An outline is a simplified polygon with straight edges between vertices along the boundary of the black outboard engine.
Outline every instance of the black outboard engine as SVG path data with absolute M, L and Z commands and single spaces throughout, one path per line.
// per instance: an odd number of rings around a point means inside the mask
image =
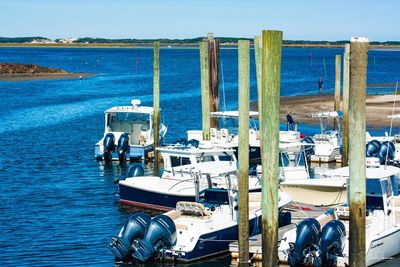
M 311 144 L 310 145 L 305 145 L 304 148 L 306 155 L 307 156 L 314 155 L 314 146 L 312 144 L 314 144 L 314 142 L 312 138 L 311 137 L 307 137 L 301 140 L 302 144 L 303 143 Z
M 288 262 L 290 266 L 298 266 L 302 264 L 308 265 L 313 264 L 319 266 L 321 265 L 317 262 L 314 261 L 319 259 L 314 255 L 318 248 L 319 237 L 320 231 L 320 224 L 316 219 L 312 218 L 307 218 L 300 222 L 297 226 L 296 243 L 289 243 L 290 249 L 289 253 Z
M 191 140 L 188 140 L 186 145 L 189 146 L 195 147 L 196 148 L 198 147 L 200 142 L 198 140 L 194 139 L 189 139 Z
M 144 167 L 140 164 L 133 164 L 135 165 L 130 165 L 125 174 L 125 178 L 132 177 L 136 177 L 143 176 L 144 174 Z
M 115 145 L 115 138 L 113 134 L 111 133 L 107 133 L 103 140 L 104 153 L 103 156 L 105 161 L 111 161 L 112 159 L 112 152 L 114 151 Z
M 123 133 L 120 137 L 118 141 L 117 152 L 120 163 L 124 163 L 126 160 L 126 156 L 129 151 L 129 134 L 127 133 Z
M 279 227 L 281 227 L 291 224 L 291 212 L 289 212 L 279 211 L 279 218 L 278 223 L 279 221 Z
M 394 158 L 395 148 L 394 144 L 391 142 L 386 141 L 381 144 L 379 152 L 377 155 L 377 156 L 379 159 L 381 164 L 385 164 L 386 160 L 386 159 L 391 160 Z
M 170 247 L 176 244 L 177 238 L 176 228 L 174 223 L 172 219 L 165 215 L 158 215 L 151 220 L 150 224 L 147 229 L 145 237 L 141 240 L 133 244 L 134 252 L 132 256 L 139 261 L 144 262 L 151 258 L 155 253 L 160 251 L 161 249 Z
M 322 266 L 337 266 L 337 256 L 342 256 L 343 250 L 344 250 L 346 233 L 344 224 L 338 220 L 329 221 L 323 228 L 321 235 L 319 247 L 322 260 Z
M 131 249 L 133 243 L 136 238 L 143 238 L 146 230 L 151 220 L 150 216 L 143 212 L 138 212 L 130 217 L 121 230 L 117 237 L 113 237 L 111 242 L 109 243 L 109 247 L 112 253 L 116 258 L 116 259 L 121 260 L 128 256 L 132 251 L 132 247 Z
M 373 140 L 369 142 L 368 142 L 366 146 L 366 157 L 376 157 L 378 152 L 379 152 L 381 144 L 378 140 Z

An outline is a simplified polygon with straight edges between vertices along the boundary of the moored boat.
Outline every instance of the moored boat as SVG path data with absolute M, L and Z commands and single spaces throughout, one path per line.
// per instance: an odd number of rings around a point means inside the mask
M 177 203 L 175 209 L 150 219 L 142 214 L 140 219 L 131 218 L 117 236 L 113 238 L 110 244 L 111 250 L 118 260 L 122 260 L 128 257 L 132 257 L 142 262 L 152 259 L 161 261 L 188 262 L 196 261 L 204 258 L 227 252 L 229 248 L 229 243 L 238 239 L 238 196 L 237 187 L 232 179 L 235 173 L 223 173 L 226 184 L 224 189 L 212 185 L 204 190 L 196 190 L 196 201 L 181 201 Z M 261 219 L 261 192 L 249 194 L 249 232 L 253 235 L 260 233 Z M 278 206 L 281 208 L 290 202 L 291 198 L 284 193 L 279 195 L 279 201 Z M 198 170 L 192 170 L 197 180 L 206 172 Z M 290 223 L 290 213 L 280 217 L 285 218 L 281 223 L 286 224 Z
M 95 145 L 95 158 L 99 160 L 103 160 L 107 161 L 116 160 L 123 162 L 127 160 L 142 160 L 146 158 L 149 152 L 153 151 L 154 145 L 153 115 L 154 111 L 153 107 L 141 106 L 141 101 L 134 99 L 131 106 L 115 106 L 105 111 L 105 128 L 103 136 Z M 162 145 L 163 139 L 167 132 L 167 127 L 162 123 L 160 123 L 159 131 L 160 143 Z

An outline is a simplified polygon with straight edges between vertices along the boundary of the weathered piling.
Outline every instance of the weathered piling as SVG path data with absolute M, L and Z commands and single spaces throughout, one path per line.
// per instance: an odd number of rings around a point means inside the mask
M 350 53 L 350 73 L 349 114 L 349 128 L 353 132 L 349 137 L 349 192 L 350 200 L 349 241 L 349 266 L 366 266 L 366 242 L 365 238 L 366 224 L 366 168 L 365 157 L 366 153 L 365 148 L 366 108 L 366 82 L 368 55 L 368 39 L 362 37 L 358 38 L 351 38 Z
M 154 175 L 158 176 L 159 170 L 159 151 L 155 148 L 159 147 L 159 137 L 160 115 L 159 101 L 160 81 L 160 71 L 159 67 L 160 63 L 159 58 L 160 48 L 160 44 L 157 40 L 155 43 L 154 41 L 153 62 L 153 100 L 154 116 L 153 120 L 154 140 Z
M 208 48 L 208 56 L 209 84 L 210 112 L 215 112 L 219 111 L 219 51 L 220 45 L 219 40 L 214 38 L 212 34 L 208 34 L 207 40 Z M 210 127 L 217 128 L 219 127 L 219 117 L 215 117 L 210 119 Z
M 334 109 L 335 111 L 339 111 L 341 110 L 340 106 L 341 96 L 341 55 L 336 55 L 335 60 L 335 86 L 334 105 Z M 335 119 L 334 127 L 336 127 L 337 120 Z
M 262 99 L 261 95 L 262 89 L 262 37 L 257 35 L 254 39 L 254 49 L 256 68 L 257 89 L 257 96 L 258 103 L 257 101 L 259 115 L 258 117 L 259 125 L 259 129 L 261 128 L 262 120 L 261 112 L 262 108 Z M 260 146 L 260 151 L 261 155 L 263 153 L 262 146 Z M 261 136 L 259 133 L 260 142 L 261 144 Z
M 263 104 L 261 114 L 263 121 L 261 128 L 261 143 L 263 151 L 268 151 L 268 153 L 262 153 L 262 223 L 262 258 L 263 266 L 277 266 L 278 254 L 278 188 L 279 166 L 279 121 L 280 89 L 281 58 L 282 44 L 282 31 L 263 31 L 262 36 L 262 93 L 261 95 Z
M 343 109 L 343 118 L 342 122 L 343 124 L 342 147 L 342 167 L 348 166 L 348 149 L 349 127 L 348 123 L 349 97 L 349 88 L 350 66 L 350 44 L 345 44 L 345 50 L 343 58 L 343 99 L 342 103 Z
M 238 90 L 239 106 L 239 133 L 238 160 L 239 198 L 239 235 L 238 239 L 239 243 L 239 266 L 248 266 L 249 262 L 249 199 L 248 195 L 249 187 L 249 144 L 249 102 L 250 80 L 250 51 L 249 49 L 250 45 L 248 40 L 239 40 L 238 45 L 238 74 L 239 86 Z
M 209 83 L 209 78 L 208 55 L 208 45 L 206 41 L 201 41 L 199 45 L 200 47 L 200 58 L 201 80 L 201 92 L 202 114 L 202 124 L 203 136 L 203 140 L 210 140 L 210 106 Z

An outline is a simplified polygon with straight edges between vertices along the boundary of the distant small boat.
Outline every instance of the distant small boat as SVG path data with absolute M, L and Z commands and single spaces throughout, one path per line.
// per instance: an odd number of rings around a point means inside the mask
M 342 129 L 341 131 L 343 113 L 340 111 L 333 111 L 329 112 L 314 113 L 310 115 L 314 118 L 319 118 L 320 122 L 320 133 L 314 135 L 313 140 L 315 145 L 314 148 L 314 155 L 311 155 L 311 161 L 316 162 L 332 162 L 341 159 L 341 155 L 340 148 L 342 144 Z M 330 128 L 329 121 L 333 119 L 337 120 L 336 121 L 336 125 L 334 125 L 334 129 Z
M 149 152 L 154 151 L 154 142 L 153 119 L 154 109 L 151 107 L 141 106 L 141 100 L 134 99 L 131 106 L 115 106 L 105 111 L 105 128 L 103 137 L 95 145 L 95 158 L 99 160 L 103 160 L 107 161 L 116 160 L 123 162 L 127 160 L 142 160 L 146 158 Z M 160 144 L 162 144 L 163 139 L 167 132 L 167 127 L 162 123 L 160 123 L 159 134 L 160 140 Z

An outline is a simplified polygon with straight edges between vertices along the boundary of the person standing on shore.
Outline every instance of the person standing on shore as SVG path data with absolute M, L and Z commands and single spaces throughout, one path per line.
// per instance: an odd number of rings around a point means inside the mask
M 318 86 L 320 95 L 322 95 L 323 85 L 323 80 L 321 75 L 320 78 L 318 81 Z
M 293 131 L 294 131 L 295 128 L 294 121 L 291 115 L 291 111 L 288 111 L 286 118 L 287 117 L 288 130 Z

